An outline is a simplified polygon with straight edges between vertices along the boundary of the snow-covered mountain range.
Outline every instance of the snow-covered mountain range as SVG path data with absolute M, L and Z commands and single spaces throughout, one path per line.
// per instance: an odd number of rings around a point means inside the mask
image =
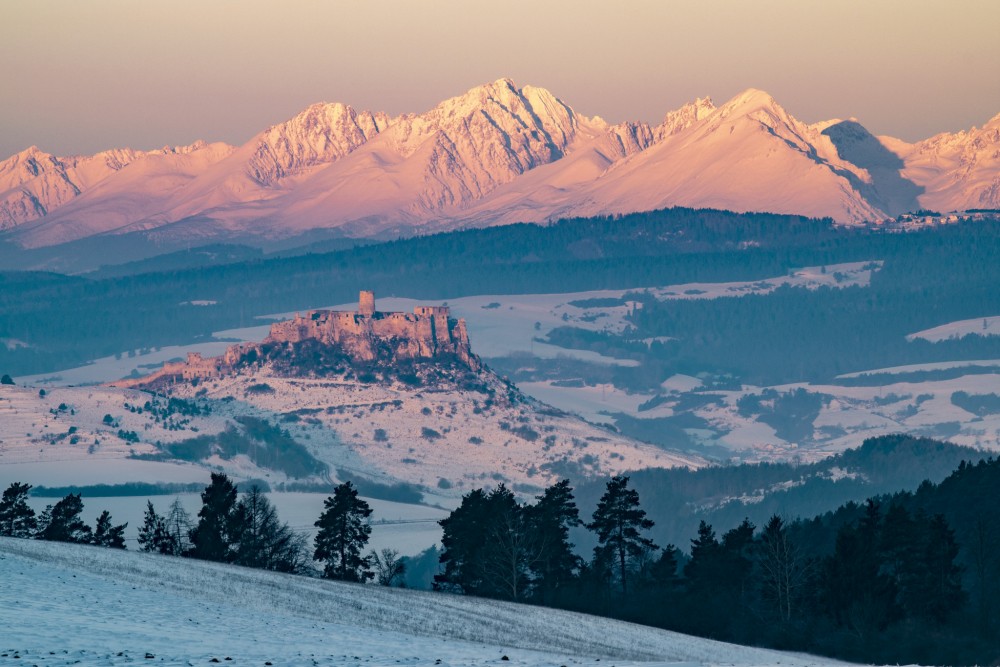
M 461 227 L 657 209 L 674 205 L 827 216 L 846 224 L 880 220 L 917 209 L 952 210 L 1000 207 L 1000 115 L 969 131 L 941 134 L 915 144 L 873 135 L 854 119 L 803 124 L 766 93 L 751 88 L 718 107 L 702 98 L 666 114 L 657 127 L 636 121 L 612 126 L 600 118 L 581 115 L 547 90 L 500 79 L 444 101 L 425 113 L 392 117 L 380 112 L 360 111 L 343 104 L 315 104 L 287 121 L 268 128 L 240 147 L 204 142 L 152 151 L 110 150 L 92 156 L 56 157 L 33 147 L 0 162 L 0 239 L 28 247 L 48 246 L 101 234 L 144 232 L 152 239 L 290 238 L 319 228 L 354 237 L 398 235 Z

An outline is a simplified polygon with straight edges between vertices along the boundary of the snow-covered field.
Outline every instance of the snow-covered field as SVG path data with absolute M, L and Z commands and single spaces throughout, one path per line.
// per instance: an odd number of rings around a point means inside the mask
M 202 382 L 197 388 L 182 383 L 171 388 L 173 395 L 210 410 L 206 415 L 162 417 L 166 400 L 138 390 L 112 387 L 49 387 L 44 394 L 33 387 L 0 385 L 0 476 L 36 484 L 61 485 L 47 480 L 46 464 L 51 464 L 65 480 L 66 470 L 104 471 L 102 483 L 182 481 L 204 481 L 208 469 L 223 470 L 237 479 L 260 478 L 274 484 L 294 481 L 281 471 L 262 468 L 242 453 L 223 460 L 218 454 L 202 461 L 201 470 L 172 463 L 150 464 L 129 457 L 160 452 L 160 444 L 177 442 L 238 427 L 240 417 L 254 417 L 278 426 L 329 468 L 329 480 L 357 475 L 385 483 L 404 482 L 422 487 L 430 495 L 457 497 L 469 490 L 504 481 L 526 495 L 568 475 L 602 477 L 640 468 L 704 465 L 702 458 L 672 452 L 622 436 L 514 394 L 493 374 L 482 376 L 492 393 L 461 387 L 450 381 L 416 388 L 402 383 L 369 383 L 344 379 L 283 378 L 266 368 Z M 137 410 L 148 401 L 159 402 L 160 408 Z M 102 460 L 107 469 L 85 463 Z M 61 484 L 84 484 L 82 477 Z M 152 466 L 165 465 L 162 477 Z
M 185 358 L 188 353 L 195 352 L 207 357 L 221 355 L 232 342 L 261 341 L 269 332 L 269 325 L 254 326 L 216 332 L 212 335 L 219 341 L 165 347 L 147 350 L 133 350 L 131 354 L 122 354 L 95 359 L 91 363 L 81 366 L 50 373 L 19 377 L 18 382 L 25 384 L 42 387 L 63 386 L 75 386 L 104 383 L 131 376 L 146 375 L 160 368 L 164 362 Z
M 303 414 L 302 421 L 282 425 L 320 460 L 331 466 L 393 481 L 400 480 L 454 495 L 500 481 L 540 488 L 572 472 L 589 476 L 604 476 L 641 468 L 704 465 L 702 460 L 641 443 L 531 402 L 512 402 L 504 399 L 505 388 L 497 384 L 495 402 L 488 406 L 484 393 L 457 388 L 414 388 L 397 383 L 389 385 L 332 379 L 293 379 L 278 377 L 264 369 L 251 375 L 240 375 L 205 381 L 197 387 L 176 385 L 174 394 L 187 399 L 202 391 L 222 416 Z M 274 392 L 256 393 L 247 389 L 263 382 Z
M 719 283 L 691 283 L 624 290 L 600 290 L 570 293 L 514 295 L 478 295 L 445 300 L 454 316 L 466 319 L 474 352 L 485 358 L 490 358 L 525 352 L 544 358 L 563 356 L 589 361 L 628 365 L 636 362 L 605 357 L 592 352 L 566 349 L 536 341 L 558 326 L 570 326 L 597 331 L 622 332 L 628 325 L 626 317 L 636 304 L 632 300 L 616 306 L 580 306 L 573 303 L 597 299 L 619 299 L 631 292 L 645 292 L 660 300 L 682 299 L 707 299 L 769 293 L 784 285 L 814 289 L 824 286 L 834 287 L 863 286 L 869 284 L 872 272 L 882 266 L 880 261 L 800 268 L 785 275 L 762 280 Z M 425 302 L 414 299 L 389 297 L 384 299 L 376 295 L 378 310 L 395 311 L 409 311 Z M 357 304 L 348 303 L 321 307 L 321 309 L 352 310 Z M 270 317 L 285 319 L 295 313 L 282 313 Z
M 915 364 L 874 369 L 838 375 L 839 379 L 846 379 L 855 378 L 867 375 L 900 374 L 919 372 L 947 370 L 961 368 L 976 367 L 995 368 L 1000 373 L 1000 359 L 987 359 L 985 360 L 964 360 Z
M 984 336 L 995 336 L 1000 335 L 1000 316 L 977 318 L 952 322 L 908 335 L 907 340 L 922 339 L 932 342 L 961 338 L 967 335 Z
M 352 666 L 440 665 L 445 667 L 483 665 L 537 666 L 666 665 L 815 666 L 845 664 L 823 658 L 737 646 L 611 620 L 548 609 L 447 595 L 317 580 L 175 558 L 92 547 L 0 538 L 0 663 L 35 665 L 121 665 L 139 662 L 168 665 L 231 664 L 235 665 Z

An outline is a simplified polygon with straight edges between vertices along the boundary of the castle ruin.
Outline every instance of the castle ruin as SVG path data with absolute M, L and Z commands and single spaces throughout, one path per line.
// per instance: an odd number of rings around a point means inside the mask
M 349 357 L 359 361 L 374 361 L 378 359 L 405 360 L 431 359 L 453 356 L 476 372 L 481 368 L 481 361 L 472 352 L 464 319 L 452 319 L 447 306 L 417 306 L 412 313 L 376 311 L 374 292 L 362 290 L 359 297 L 359 310 L 353 311 L 314 310 L 288 320 L 272 324 L 269 334 L 261 343 L 243 343 L 231 346 L 219 357 L 206 358 L 198 353 L 189 353 L 186 361 L 167 363 L 157 372 L 149 376 L 115 382 L 116 386 L 140 386 L 159 380 L 174 381 L 213 378 L 234 371 L 242 360 L 256 352 L 259 357 L 264 349 L 276 345 L 292 345 L 310 341 L 341 348 Z
M 352 358 L 365 361 L 376 360 L 380 348 L 390 347 L 394 359 L 430 359 L 446 355 L 454 355 L 475 371 L 479 369 L 479 359 L 472 354 L 464 319 L 450 319 L 450 308 L 443 306 L 416 306 L 413 313 L 397 312 L 380 312 L 376 310 L 374 295 L 371 291 L 361 291 L 358 311 L 313 311 L 273 325 L 264 343 L 297 343 L 309 340 L 342 347 Z

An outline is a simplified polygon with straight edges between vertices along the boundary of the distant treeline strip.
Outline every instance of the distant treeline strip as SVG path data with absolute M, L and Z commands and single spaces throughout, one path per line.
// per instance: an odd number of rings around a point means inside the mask
M 35 497 L 60 498 L 73 494 L 89 497 L 118 497 L 172 495 L 200 492 L 204 487 L 204 483 L 160 483 L 131 482 L 119 484 L 101 484 L 81 486 L 62 486 L 56 487 L 34 486 L 30 494 Z

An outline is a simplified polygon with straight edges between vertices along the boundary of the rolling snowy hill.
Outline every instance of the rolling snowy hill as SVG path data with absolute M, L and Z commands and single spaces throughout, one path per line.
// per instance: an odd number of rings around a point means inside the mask
M 738 646 L 587 615 L 472 598 L 326 581 L 161 556 L 83 546 L 0 538 L 0 607 L 3 611 L 4 631 L 0 638 L 0 661 L 42 665 L 96 664 L 119 665 L 145 661 L 152 664 L 187 665 L 208 663 L 302 665 L 519 665 L 524 666 L 613 665 L 758 665 L 815 666 L 845 664 L 830 659 Z
M 143 463 L 135 458 L 162 459 L 163 475 L 175 474 L 178 459 L 225 470 L 240 479 L 267 478 L 272 484 L 300 480 L 314 482 L 351 475 L 390 484 L 403 482 L 440 495 L 457 496 L 471 489 L 503 481 L 527 495 L 563 477 L 604 477 L 639 468 L 705 465 L 702 458 L 638 442 L 526 397 L 491 372 L 483 370 L 476 384 L 431 368 L 418 386 L 396 379 L 375 381 L 348 377 L 291 377 L 269 365 L 201 382 L 175 384 L 168 390 L 177 404 L 136 389 L 109 387 L 50 387 L 41 393 L 37 387 L 0 386 L 0 418 L 5 426 L 0 437 L 0 465 L 45 464 L 57 469 L 98 461 L 119 468 L 117 482 L 168 480 L 155 471 L 121 465 Z M 204 441 L 228 432 L 248 434 L 263 423 L 286 434 L 259 450 L 279 459 L 279 465 L 260 460 L 257 447 L 226 451 Z M 195 414 L 178 412 L 197 405 Z
M 133 234 L 162 245 L 217 239 L 286 239 L 320 229 L 351 237 L 391 236 L 462 227 L 685 206 L 828 216 L 842 223 L 876 221 L 917 209 L 957 210 L 1000 207 L 1000 115 L 978 129 L 936 136 L 914 144 L 872 135 L 855 120 L 803 124 L 764 91 L 750 89 L 719 106 L 704 98 L 667 113 L 659 126 L 636 122 L 611 126 L 598 117 L 586 117 L 546 90 L 501 79 L 445 101 L 427 112 L 393 117 L 332 102 L 313 105 L 291 119 L 268 128 L 240 147 L 201 143 L 155 151 L 113 150 L 92 156 L 56 157 L 32 147 L 0 163 L 0 239 L 26 247 L 50 246 L 103 234 Z

